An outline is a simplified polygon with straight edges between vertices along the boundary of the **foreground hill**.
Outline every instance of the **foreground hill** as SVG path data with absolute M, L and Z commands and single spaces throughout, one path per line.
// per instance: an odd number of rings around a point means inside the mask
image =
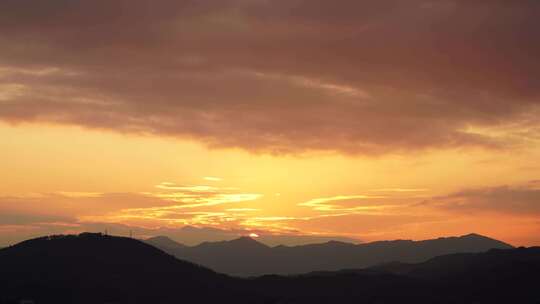
M 179 258 L 203 265 L 216 271 L 233 275 L 248 276 L 254 276 L 268 274 L 295 274 L 316 271 L 333 271 L 342 269 L 363 268 L 395 261 L 407 263 L 415 263 L 425 261 L 436 256 L 455 253 L 466 253 L 483 252 L 493 248 L 504 249 L 509 249 L 513 247 L 497 240 L 475 234 L 421 241 L 401 240 L 376 242 L 356 245 L 348 243 L 332 241 L 327 243 L 288 247 L 286 246 L 269 247 L 250 238 L 244 237 L 231 241 L 207 242 L 191 247 L 179 244 L 165 237 L 158 237 L 147 240 L 147 242 Z
M 93 303 L 122 301 L 133 303 L 165 303 L 174 302 L 180 297 L 187 300 L 213 297 L 214 291 L 222 291 L 230 282 L 230 278 L 189 262 L 179 260 L 154 247 L 133 239 L 86 233 L 77 235 L 45 237 L 26 241 L 0 251 L 0 298 L 7 295 L 37 299 L 37 303 Z M 220 296 L 227 294 L 220 292 Z
M 540 271 L 540 247 L 532 248 L 504 249 L 495 249 L 482 253 L 458 254 L 440 256 L 418 264 L 406 264 L 394 263 L 368 269 L 354 270 L 344 270 L 336 272 L 318 272 L 295 276 L 263 276 L 255 280 L 254 288 L 260 288 L 260 292 L 268 294 L 286 294 L 287 298 L 296 300 L 287 303 L 443 303 L 474 303 L 478 304 L 507 303 L 536 304 L 540 303 L 540 290 L 538 286 L 538 275 Z
M 457 303 L 540 303 L 540 294 L 537 287 L 537 275 L 540 271 L 540 248 L 499 249 L 481 253 L 444 255 L 418 264 L 392 263 L 366 269 L 331 272 L 320 272 L 291 276 L 272 275 L 248 279 L 238 279 L 219 274 L 205 268 L 179 260 L 151 246 L 137 240 L 93 234 L 82 234 L 78 236 L 60 236 L 40 238 L 24 242 L 0 251 L 0 304 L 17 303 L 24 299 L 31 299 L 36 303 L 150 303 L 265 303 L 269 304 L 288 303 L 413 303 L 417 304 L 438 303 L 444 304 Z M 242 243 L 248 249 L 256 243 Z

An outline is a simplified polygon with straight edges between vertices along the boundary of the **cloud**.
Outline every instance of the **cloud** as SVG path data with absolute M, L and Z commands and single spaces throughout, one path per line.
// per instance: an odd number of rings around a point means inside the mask
M 237 188 L 229 187 L 216 187 L 200 185 L 192 186 L 183 186 L 168 182 L 164 182 L 156 186 L 156 188 L 166 190 L 168 192 L 154 193 L 143 193 L 146 195 L 182 204 L 178 205 L 154 208 L 131 209 L 130 211 L 138 211 L 149 210 L 156 211 L 157 209 L 170 211 L 191 208 L 214 206 L 223 204 L 243 202 L 256 200 L 263 196 L 262 194 L 250 193 L 246 193 L 230 192 L 238 190 Z
M 91 192 L 68 192 L 62 191 L 64 192 L 58 192 L 58 194 L 68 198 L 98 198 L 103 196 L 103 193 Z
M 383 199 L 388 197 L 382 196 L 358 195 L 342 195 L 338 196 L 323 198 L 317 198 L 297 205 L 305 207 L 311 207 L 313 210 L 325 212 L 347 212 L 347 214 L 352 213 L 364 213 L 379 212 L 394 206 L 386 205 L 364 204 L 359 206 L 357 202 L 360 200 L 377 199 Z M 352 202 L 355 206 L 344 206 L 342 202 Z
M 18 225 L 41 224 L 49 224 L 68 223 L 72 223 L 76 220 L 71 217 L 39 213 L 19 213 L 3 211 L 0 214 L 0 226 L 9 225 Z
M 135 193 L 98 193 L 76 192 L 59 192 L 55 193 L 40 193 L 20 196 L 0 197 L 0 212 L 19 214 L 33 214 L 42 206 L 47 206 L 46 212 L 59 216 L 73 217 L 75 215 L 81 216 L 99 214 L 116 211 L 127 208 L 141 208 L 147 206 L 155 206 L 155 207 L 172 205 L 170 201 L 143 194 Z
M 76 125 L 93 128 L 196 140 L 214 148 L 239 148 L 254 152 L 295 153 L 317 150 L 369 155 L 431 149 L 444 149 L 461 147 L 506 148 L 539 138 L 540 64 L 536 57 L 539 52 L 540 2 L 533 0 L 506 1 L 426 0 L 340 1 L 339 5 L 323 0 L 275 1 L 253 1 L 235 0 L 213 1 L 165 0 L 158 3 L 142 0 L 124 2 L 104 1 L 77 1 L 3 0 L 0 7 L 0 120 L 11 122 L 43 122 Z
M 212 177 L 209 176 L 202 178 L 207 181 L 215 182 L 219 182 L 223 180 L 222 178 L 216 177 Z
M 373 235 L 384 235 L 395 234 L 396 230 L 402 232 L 402 237 L 410 237 L 411 233 L 403 233 L 406 229 L 408 225 L 416 225 L 417 227 L 432 222 L 444 222 L 446 218 L 439 215 L 425 214 L 421 213 L 415 214 L 412 211 L 410 214 L 392 213 L 386 214 L 382 213 L 376 214 L 364 214 L 360 213 L 342 214 L 335 216 L 327 216 L 315 217 L 308 220 L 296 220 L 289 223 L 302 231 L 309 230 L 324 231 L 339 231 L 341 235 L 354 235 L 358 238 L 365 240 L 369 239 L 373 239 Z M 380 240 L 385 238 L 377 238 Z
M 237 212 L 255 211 L 259 211 L 261 209 L 249 208 L 229 208 L 231 209 L 226 209 L 226 211 Z
M 540 216 L 540 189 L 533 184 L 524 186 L 504 186 L 465 190 L 444 196 L 434 198 L 424 203 L 426 204 L 456 212 L 467 213 L 472 213 L 493 212 L 503 214 L 530 217 L 536 217 Z
M 122 224 L 133 224 L 146 227 L 169 227 L 182 225 L 235 226 L 246 217 L 250 212 L 259 211 L 259 209 L 246 207 L 238 204 L 255 201 L 262 197 L 262 194 L 239 192 L 237 188 L 231 187 L 217 187 L 201 185 L 182 186 L 172 182 L 164 182 L 157 185 L 158 192 L 148 192 L 137 194 L 143 197 L 156 200 L 160 203 L 158 204 L 150 202 L 143 206 L 136 207 L 130 206 L 96 214 L 91 214 L 79 216 L 79 220 L 83 222 L 106 222 Z M 220 205 L 230 205 L 225 209 Z
M 375 189 L 370 191 L 379 192 L 394 192 L 401 193 L 420 192 L 424 192 L 429 191 L 429 189 L 419 188 L 386 188 L 382 189 Z
M 130 229 L 138 238 L 165 235 L 188 244 L 194 244 L 206 240 L 225 240 L 252 233 L 261 234 L 261 240 L 275 245 L 281 242 L 288 244 L 303 243 L 332 238 L 339 235 L 355 239 L 370 240 L 401 238 L 429 238 L 442 235 L 463 234 L 472 232 L 491 233 L 504 239 L 519 240 L 520 244 L 535 244 L 537 238 L 523 237 L 538 231 L 540 211 L 540 190 L 536 181 L 518 185 L 468 189 L 441 196 L 431 197 L 421 202 L 415 191 L 405 191 L 406 196 L 400 191 L 386 193 L 382 196 L 360 195 L 340 195 L 317 198 L 300 203 L 298 212 L 270 212 L 259 202 L 252 200 L 236 188 L 216 187 L 210 191 L 197 185 L 185 186 L 170 182 L 151 193 L 129 193 L 119 194 L 75 192 L 64 192 L 48 194 L 30 194 L 25 196 L 0 198 L 0 245 L 11 243 L 27 238 L 56 233 L 78 233 L 84 231 L 102 231 L 106 229 L 116 235 L 129 235 Z M 48 206 L 46 211 L 37 212 L 36 206 Z M 501 223 L 513 229 L 492 228 Z M 409 188 L 389 188 L 384 190 L 401 190 Z
M 0 209 L 5 216 L 0 216 L 0 227 L 17 235 L 33 236 L 48 232 L 77 232 L 93 229 L 94 225 L 114 227 L 128 226 L 149 231 L 158 229 L 177 229 L 184 226 L 213 227 L 233 231 L 254 232 L 269 240 L 287 239 L 290 245 L 295 240 L 302 241 L 301 236 L 311 236 L 303 241 L 336 235 L 333 231 L 299 230 L 296 225 L 301 222 L 309 222 L 328 217 L 342 217 L 354 214 L 377 214 L 386 212 L 390 205 L 377 206 L 377 201 L 370 201 L 358 207 L 358 199 L 373 199 L 382 197 L 360 196 L 340 196 L 310 200 L 304 205 L 317 212 L 310 215 L 285 216 L 281 214 L 266 214 L 263 209 L 250 207 L 251 202 L 256 200 L 262 195 L 241 193 L 237 188 L 227 187 L 213 187 L 197 185 L 181 185 L 171 182 L 157 184 L 155 192 L 118 194 L 83 192 L 60 192 L 48 194 L 33 194 L 25 196 L 0 199 Z M 51 215 L 34 214 L 35 206 L 46 204 Z

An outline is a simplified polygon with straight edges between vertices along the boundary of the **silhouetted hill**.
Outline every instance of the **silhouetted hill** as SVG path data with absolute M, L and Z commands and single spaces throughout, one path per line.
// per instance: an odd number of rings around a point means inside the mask
M 325 243 L 289 247 L 285 246 L 269 247 L 250 238 L 246 237 L 230 241 L 212 242 L 207 242 L 191 247 L 185 246 L 178 248 L 170 246 L 157 246 L 167 252 L 179 258 L 203 265 L 219 272 L 235 275 L 246 276 L 252 276 L 268 274 L 293 274 L 317 271 L 333 271 L 341 269 L 357 269 L 395 261 L 409 263 L 415 263 L 425 261 L 436 256 L 454 253 L 481 252 L 496 248 L 513 248 L 509 244 L 476 234 L 470 234 L 459 237 L 439 238 L 434 240 L 416 241 L 404 240 L 376 242 L 355 245 L 348 243 L 332 241 Z
M 477 275 L 488 272 L 493 273 L 516 272 L 526 272 L 533 269 L 538 270 L 540 263 L 540 247 L 533 247 L 531 248 L 519 248 L 512 250 L 493 249 L 483 253 L 462 253 L 440 256 L 431 259 L 425 262 L 416 264 L 398 263 L 391 263 L 370 268 L 369 270 L 429 279 L 442 279 L 469 276 L 473 273 Z M 502 269 L 509 266 L 512 269 Z
M 86 233 L 76 236 L 59 236 L 45 237 L 26 241 L 0 251 L 1 287 L 0 297 L 7 294 L 17 297 L 28 297 L 37 300 L 37 303 L 94 303 L 115 302 L 121 300 L 125 303 L 163 303 L 175 300 L 180 296 L 184 299 L 198 299 L 203 296 L 211 298 L 217 291 L 221 290 L 230 279 L 225 276 L 189 262 L 182 261 L 154 247 L 133 239 Z
M 540 270 L 540 248 L 498 249 L 482 253 L 455 254 L 436 257 L 422 263 L 414 264 L 393 263 L 367 269 L 312 273 L 290 276 L 269 275 L 257 278 L 239 279 L 228 277 L 188 262 L 181 261 L 151 246 L 136 240 L 95 234 L 82 234 L 78 236 L 65 236 L 45 237 L 24 242 L 0 251 L 0 303 L 16 303 L 23 298 L 33 299 L 37 303 L 260 303 L 274 304 L 283 303 L 413 303 L 417 304 L 438 303 L 444 304 L 473 303 L 540 303 L 537 277 Z M 249 239 L 243 238 L 220 245 L 236 247 L 240 246 L 253 250 L 263 250 L 272 249 Z M 348 243 L 336 245 L 348 248 Z M 310 246 L 316 248 L 325 244 Z M 311 259 L 309 254 L 303 258 Z
M 292 303 L 485 303 L 540 303 L 540 290 L 538 286 L 538 273 L 540 273 L 540 248 L 495 249 L 482 253 L 455 254 L 436 257 L 420 264 L 393 264 L 368 269 L 352 270 L 345 270 L 334 272 L 318 272 L 302 275 L 283 277 L 272 275 L 258 278 L 254 288 L 261 288 L 260 293 L 285 294 L 288 298 L 297 301 Z

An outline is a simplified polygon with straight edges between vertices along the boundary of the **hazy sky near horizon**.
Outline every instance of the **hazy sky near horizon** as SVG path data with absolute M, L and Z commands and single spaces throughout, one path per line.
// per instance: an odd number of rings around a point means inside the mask
M 341 237 L 366 241 L 401 238 L 420 239 L 477 232 L 517 245 L 540 245 L 540 38 L 540 1 L 531 0 L 380 0 L 376 1 L 278 0 L 133 0 L 129 1 L 3 0 L 0 4 L 0 245 L 39 235 L 114 228 L 124 234 L 131 229 L 144 236 L 162 233 L 181 235 L 182 226 L 212 227 L 218 238 L 248 234 L 292 236 L 287 242 L 302 241 L 300 236 Z

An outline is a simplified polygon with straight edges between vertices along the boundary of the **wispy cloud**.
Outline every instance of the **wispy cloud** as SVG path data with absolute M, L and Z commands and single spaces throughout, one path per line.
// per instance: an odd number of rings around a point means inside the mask
M 421 188 L 384 188 L 380 189 L 374 189 L 369 191 L 378 192 L 396 192 L 400 193 L 401 192 L 405 193 L 410 192 L 425 192 L 429 191 L 429 189 Z
M 261 209 L 251 208 L 228 208 L 230 209 L 226 209 L 226 211 L 235 212 L 247 212 L 258 211 Z
M 206 176 L 208 177 L 203 177 L 203 179 L 207 181 L 218 182 L 223 180 L 223 179 L 218 177 L 214 177 Z
M 169 200 L 160 196 L 182 192 L 177 189 L 167 189 L 157 188 L 160 192 L 149 194 L 114 194 L 104 193 L 99 196 L 87 195 L 36 194 L 15 198 L 0 198 L 0 242 L 9 243 L 23 238 L 55 233 L 78 232 L 109 227 L 124 227 L 122 231 L 135 230 L 146 235 L 156 235 L 157 231 L 171 231 L 187 225 L 225 230 L 232 233 L 218 234 L 220 239 L 249 234 L 254 232 L 260 235 L 296 235 L 321 236 L 338 235 L 371 239 L 402 237 L 421 232 L 425 236 L 430 237 L 453 232 L 488 231 L 500 221 L 517 225 L 531 232 L 538 231 L 540 210 L 538 206 L 539 190 L 534 182 L 518 185 L 469 189 L 427 199 L 420 203 L 414 197 L 405 199 L 389 195 L 338 195 L 312 199 L 297 205 L 310 209 L 305 212 L 299 212 L 293 215 L 288 213 L 270 213 L 261 208 L 258 194 L 246 194 L 229 190 L 216 190 L 212 192 L 205 192 L 185 190 L 188 201 Z M 48 204 L 50 213 L 37 214 L 34 209 L 37 204 Z M 77 213 L 75 206 L 83 206 L 86 212 L 78 216 L 68 216 Z M 192 239 L 215 238 L 209 233 Z M 136 208 L 128 207 L 134 204 L 140 206 Z M 174 183 L 169 183 L 169 187 L 176 187 Z
M 467 214 L 496 213 L 507 215 L 514 215 L 534 217 L 540 216 L 540 189 L 533 184 L 529 184 L 523 185 L 503 186 L 468 189 L 442 196 L 434 197 L 422 203 L 425 205 L 458 213 L 463 213 Z
M 180 192 L 166 194 L 163 193 L 151 194 L 158 198 L 182 203 L 184 204 L 165 207 L 159 207 L 160 209 L 167 210 L 176 210 L 194 208 L 208 206 L 213 206 L 230 203 L 236 203 L 256 200 L 263 196 L 260 194 L 252 194 L 242 193 L 228 194 L 218 193 L 210 195 L 199 195 L 187 194 Z M 138 210 L 137 208 L 132 210 Z
M 116 222 L 143 221 L 156 223 L 160 223 L 164 225 L 221 225 L 225 223 L 235 222 L 247 212 L 253 212 L 259 209 L 243 207 L 213 210 L 208 210 L 208 208 L 214 208 L 221 205 L 243 203 L 257 200 L 263 196 L 262 194 L 252 193 L 242 193 L 237 191 L 237 188 L 227 187 L 217 187 L 200 185 L 184 186 L 171 182 L 164 182 L 156 185 L 156 188 L 163 191 L 157 192 L 148 192 L 142 193 L 142 195 L 155 198 L 170 203 L 165 205 L 136 208 L 126 208 L 104 215 L 80 217 L 81 221 Z
M 68 192 L 62 191 L 60 192 L 56 192 L 59 194 L 66 197 L 73 198 L 95 198 L 100 197 L 104 195 L 104 193 L 94 192 Z
M 215 193 L 219 192 L 228 191 L 238 190 L 238 188 L 232 187 L 220 187 L 204 185 L 192 185 L 188 186 L 184 185 L 179 185 L 175 183 L 169 182 L 163 182 L 155 186 L 156 188 L 164 190 L 177 190 L 181 191 L 185 193 Z
M 314 210 L 326 212 L 341 212 L 345 211 L 356 212 L 371 212 L 380 211 L 385 209 L 390 207 L 386 205 L 381 206 L 375 205 L 363 205 L 350 207 L 346 207 L 338 203 L 340 202 L 365 200 L 372 199 L 377 199 L 388 198 L 384 196 L 356 195 L 343 195 L 339 196 L 330 197 L 322 198 L 317 198 L 297 205 L 305 207 L 310 207 Z

